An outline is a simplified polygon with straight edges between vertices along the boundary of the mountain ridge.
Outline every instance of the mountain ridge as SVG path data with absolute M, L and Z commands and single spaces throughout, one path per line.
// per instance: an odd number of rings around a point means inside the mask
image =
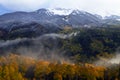
M 62 9 L 61 8 L 55 9 L 43 9 L 45 8 L 30 12 L 25 12 L 21 11 L 10 13 L 5 14 L 0 16 L 0 30 L 1 34 L 0 37 L 4 37 L 3 36 L 2 34 L 6 34 L 5 35 L 10 37 L 12 33 L 14 35 L 18 35 L 28 36 L 30 35 L 25 35 L 32 32 L 35 33 L 33 34 L 39 36 L 46 33 L 54 33 L 63 29 L 67 26 L 73 28 L 78 28 L 89 27 L 87 28 L 94 27 L 100 27 L 112 25 L 119 25 L 120 23 L 119 18 L 120 20 L 119 16 L 113 16 L 107 17 L 104 19 L 99 15 L 95 15 L 87 12 L 78 10 Z M 62 14 L 57 14 L 58 12 L 56 13 L 57 10 L 62 12 Z M 65 14 L 68 12 L 70 14 Z M 37 29 L 32 29 L 35 28 Z M 15 30 L 16 29 L 18 30 Z M 37 33 L 39 34 L 36 34 Z

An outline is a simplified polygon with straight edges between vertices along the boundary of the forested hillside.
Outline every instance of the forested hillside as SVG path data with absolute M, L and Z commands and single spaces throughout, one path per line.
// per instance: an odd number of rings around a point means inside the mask
M 0 60 L 0 80 L 52 80 L 120 80 L 120 63 L 119 54 L 120 48 L 119 50 L 120 42 L 120 27 L 118 26 L 110 26 L 108 27 L 102 27 L 82 28 L 73 28 L 67 27 L 62 30 L 61 30 L 56 33 L 42 35 L 41 37 L 37 37 L 33 36 L 32 38 L 26 37 L 27 38 L 20 37 L 13 40 L 12 39 L 8 40 L 1 39 L 2 42 L 0 48 L 0 55 L 1 53 Z
M 119 80 L 120 78 L 120 65 L 115 65 L 111 67 L 97 66 L 90 64 L 75 64 L 64 62 L 58 63 L 60 62 L 54 62 L 39 60 L 34 59 L 34 58 L 22 56 L 16 55 L 11 54 L 11 55 L 4 57 L 0 57 L 0 80 Z
M 107 27 L 93 28 L 80 28 L 79 30 L 77 29 L 64 31 L 61 33 L 68 33 L 72 32 L 76 33 L 76 35 L 68 39 L 63 40 L 63 44 L 62 48 L 66 50 L 66 55 L 71 56 L 75 56 L 76 58 L 76 56 L 83 58 L 82 60 L 87 60 L 85 59 L 89 58 L 88 62 L 89 60 L 90 62 L 90 58 L 97 58 L 97 56 L 106 57 L 112 57 L 112 53 L 113 55 L 120 51 L 119 46 L 120 48 L 120 27 L 116 26 L 109 26 L 111 27 Z

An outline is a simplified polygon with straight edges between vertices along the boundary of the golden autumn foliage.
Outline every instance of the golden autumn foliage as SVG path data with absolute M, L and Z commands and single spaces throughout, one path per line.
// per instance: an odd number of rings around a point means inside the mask
M 87 63 L 82 65 L 76 64 L 59 63 L 55 63 L 48 61 L 41 60 L 37 60 L 33 58 L 24 56 L 15 55 L 11 54 L 12 55 L 1 57 L 0 58 L 0 80 L 106 80 L 106 79 L 104 78 L 109 77 L 107 80 L 111 80 L 110 73 L 109 74 L 106 72 L 110 72 L 107 68 L 100 66 L 95 66 L 92 64 L 87 64 Z M 117 73 L 117 75 L 114 77 L 119 80 L 119 77 L 118 77 L 120 73 Z M 114 80 L 116 79 L 111 79 Z

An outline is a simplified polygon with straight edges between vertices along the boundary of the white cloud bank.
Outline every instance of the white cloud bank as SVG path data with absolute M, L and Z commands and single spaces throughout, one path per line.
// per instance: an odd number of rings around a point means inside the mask
M 57 7 L 62 8 L 75 8 L 93 13 L 99 14 L 105 16 L 103 15 L 108 15 L 113 14 L 120 15 L 120 0 L 0 0 L 0 5 L 1 5 L 11 10 L 16 11 L 20 11 L 18 10 L 25 11 L 29 11 L 36 10 L 42 8 L 59 8 Z

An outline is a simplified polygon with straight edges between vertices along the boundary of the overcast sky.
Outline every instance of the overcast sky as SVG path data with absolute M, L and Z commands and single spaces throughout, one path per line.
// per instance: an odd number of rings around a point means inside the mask
M 42 8 L 69 8 L 78 9 L 90 12 L 90 13 L 99 14 L 103 16 L 108 15 L 114 14 L 115 15 L 120 15 L 120 0 L 0 0 L 0 14 L 1 14 L 12 11 L 32 11 Z

